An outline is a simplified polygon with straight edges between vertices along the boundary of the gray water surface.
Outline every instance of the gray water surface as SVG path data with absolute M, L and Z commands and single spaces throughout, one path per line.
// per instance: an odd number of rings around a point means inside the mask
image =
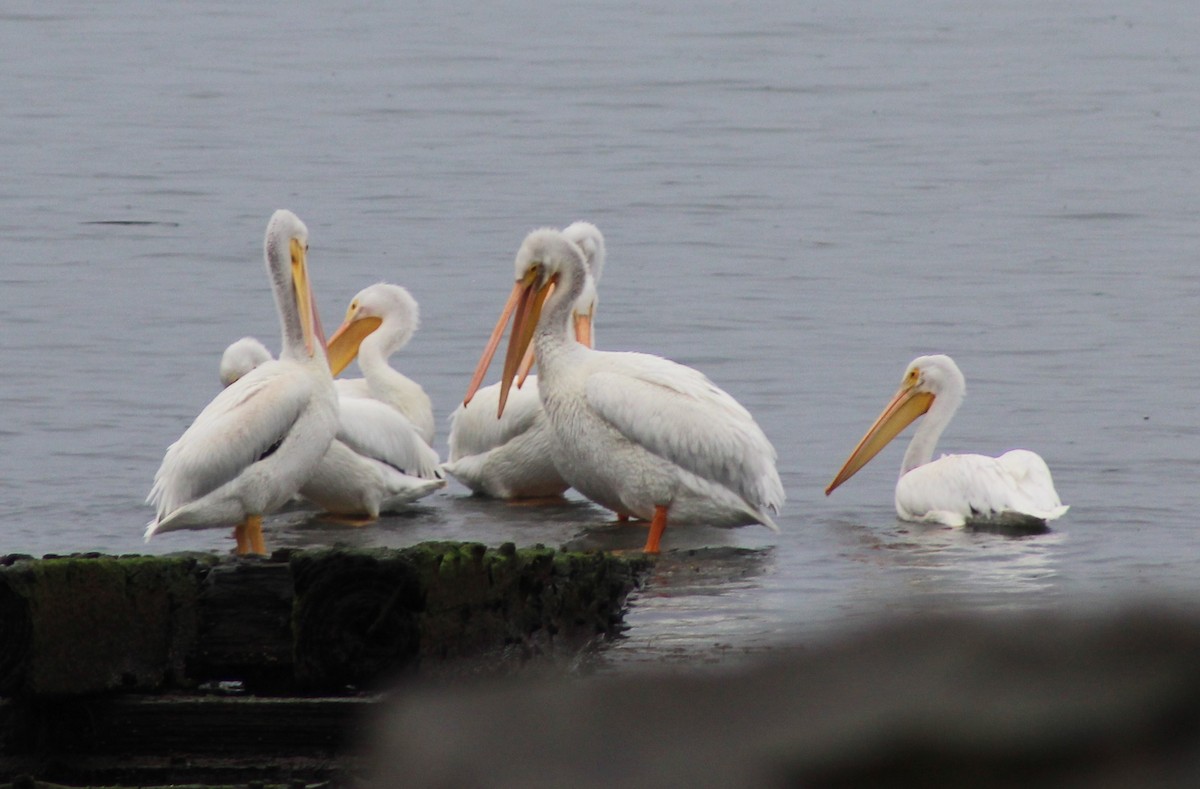
M 659 3 L 441 4 L 8 3 L 0 14 L 0 322 L 5 373 L 0 468 L 0 553 L 228 551 L 228 530 L 167 534 L 144 546 L 145 495 L 165 449 L 217 391 L 216 363 L 226 343 L 250 333 L 278 346 L 278 327 L 260 257 L 264 225 L 275 208 L 292 208 L 310 227 L 310 265 L 328 329 L 361 287 L 384 278 L 407 286 L 422 304 L 422 330 L 393 363 L 425 386 L 435 402 L 444 457 L 446 425 L 511 284 L 513 255 L 528 229 L 590 219 L 606 234 L 609 252 L 597 324 L 601 348 L 654 352 L 701 369 L 750 409 L 776 446 L 788 500 L 776 535 L 764 529 L 668 531 L 665 557 L 630 611 L 628 636 L 609 651 L 616 663 L 678 658 L 693 664 L 892 614 L 932 607 L 977 610 L 1112 606 L 1144 597 L 1200 592 L 1200 449 L 1198 421 L 1200 18 L 1186 2 L 1051 4 L 1019 0 L 986 4 Z M 891 500 L 903 446 L 890 448 L 829 499 L 821 492 L 919 353 L 949 352 L 965 371 L 970 395 L 939 449 L 994 454 L 1020 445 L 1043 454 L 1071 511 L 1046 534 L 1018 538 L 897 522 Z M 608 514 L 580 500 L 546 510 L 480 501 L 454 485 L 405 514 L 356 531 L 285 515 L 267 524 L 269 545 L 400 545 L 431 538 L 638 547 L 645 533 L 608 526 Z

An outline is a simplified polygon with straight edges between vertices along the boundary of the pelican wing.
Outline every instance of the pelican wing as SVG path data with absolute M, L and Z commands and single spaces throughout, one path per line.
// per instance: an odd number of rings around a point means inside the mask
M 896 487 L 896 507 L 904 516 L 961 526 L 972 519 L 986 519 L 1013 513 L 1043 520 L 1055 519 L 1066 512 L 1054 488 L 1049 470 L 1040 456 L 1026 450 L 1015 450 L 997 458 L 974 454 L 947 455 L 910 471 L 901 478 Z
M 417 430 L 420 438 L 428 444 L 432 443 L 436 428 L 431 400 L 420 385 L 398 372 L 389 368 L 390 373 L 376 385 L 384 391 L 376 391 L 367 378 L 335 379 L 334 383 L 340 399 L 357 398 L 375 399 L 390 406 L 409 419 Z
M 995 460 L 1004 468 L 1007 475 L 1028 501 L 1033 512 L 1047 514 L 1038 516 L 1049 520 L 1059 517 L 1067 511 L 1068 507 L 1063 504 L 1054 486 L 1051 473 L 1045 461 L 1037 454 L 1028 450 L 1012 450 L 1001 455 Z
M 452 413 L 449 443 L 450 461 L 473 455 L 479 455 L 506 444 L 529 431 L 542 413 L 536 376 L 530 376 L 521 388 L 512 387 L 502 418 L 496 419 L 500 385 L 496 384 L 478 390 L 468 407 L 460 406 Z
M 202 497 L 235 478 L 255 462 L 274 451 L 281 444 L 314 396 L 312 379 L 288 362 L 269 361 L 256 368 L 220 393 L 205 407 L 179 439 L 169 447 L 157 472 L 147 501 L 156 507 L 160 519 L 184 504 Z
M 436 452 L 424 442 L 412 422 L 390 406 L 375 400 L 351 397 L 339 399 L 340 424 L 337 439 L 357 453 L 384 463 L 411 476 L 430 479 L 437 476 L 439 460 Z
M 592 370 L 586 381 L 587 404 L 625 437 L 693 474 L 721 484 L 738 494 L 754 507 L 777 513 L 784 500 L 784 490 L 775 467 L 776 451 L 747 410 L 697 370 L 652 355 L 633 353 L 606 353 L 602 368 Z

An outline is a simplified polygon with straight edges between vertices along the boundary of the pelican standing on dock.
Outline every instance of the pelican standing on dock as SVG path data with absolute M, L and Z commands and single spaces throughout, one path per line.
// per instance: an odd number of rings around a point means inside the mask
M 1069 509 L 1061 503 L 1047 465 L 1039 455 L 1027 450 L 1013 450 L 996 457 L 974 454 L 951 454 L 932 460 L 936 443 L 965 397 L 965 379 L 956 363 L 947 355 L 922 356 L 910 362 L 897 393 L 861 440 L 825 492 L 829 494 L 858 471 L 909 424 L 924 414 L 905 454 L 895 492 L 895 506 L 900 519 L 962 526 L 971 522 L 1045 522 L 1060 517 Z
M 263 248 L 283 333 L 280 359 L 263 363 L 222 391 L 206 406 L 180 438 L 168 448 L 147 500 L 158 512 L 145 531 L 146 540 L 164 531 L 218 527 L 234 524 L 238 553 L 266 553 L 261 530 L 262 517 L 285 504 L 308 478 L 332 442 L 338 423 L 336 396 L 325 353 L 325 343 L 307 269 L 308 232 L 304 224 L 290 211 L 276 211 L 268 224 Z
M 515 259 L 516 283 L 492 337 L 498 337 L 512 309 L 516 312 L 502 376 L 498 415 L 502 415 L 512 381 L 531 342 L 535 342 L 541 400 L 556 437 L 553 447 L 555 464 L 566 481 L 587 498 L 619 514 L 636 516 L 652 523 L 644 551 L 657 554 L 667 522 L 732 527 L 759 523 L 778 530 L 772 518 L 784 502 L 784 491 L 775 466 L 776 452 L 748 411 L 697 370 L 649 354 L 596 351 L 574 340 L 567 331 L 572 309 L 587 283 L 583 250 L 557 230 L 543 229 L 528 234 Z M 469 402 L 494 354 L 495 345 L 488 343 L 465 397 Z
M 426 444 L 432 445 L 435 434 L 435 424 L 431 400 L 420 385 L 390 366 L 388 358 L 407 345 L 419 325 L 419 308 L 417 302 L 404 287 L 387 283 L 376 283 L 360 291 L 351 301 L 342 324 L 329 339 L 328 352 L 331 370 L 335 378 L 357 357 L 364 377 L 355 379 L 336 379 L 335 384 L 341 397 L 370 398 L 387 404 L 406 416 L 416 427 Z
M 445 471 L 476 493 L 504 499 L 530 499 L 559 497 L 570 487 L 554 465 L 551 443 L 555 439 L 540 400 L 537 377 L 532 375 L 510 389 L 502 418 L 496 419 L 500 396 L 500 384 L 494 384 L 477 390 L 470 403 L 459 405 L 450 417 L 449 460 L 443 466 Z M 596 289 L 606 258 L 604 237 L 595 225 L 580 220 L 564 228 L 563 235 L 578 245 L 584 254 L 587 273 L 584 289 L 574 306 L 571 323 L 576 341 L 594 348 L 594 316 L 598 298 Z
M 446 483 L 439 469 L 437 453 L 422 440 L 416 428 L 405 416 L 386 404 L 364 397 L 339 397 L 339 429 L 322 460 L 298 492 L 301 497 L 339 521 L 358 526 L 376 521 L 381 513 L 395 511 L 444 487 Z M 226 387 L 271 358 L 270 352 L 255 338 L 245 337 L 228 346 L 222 357 L 219 374 Z

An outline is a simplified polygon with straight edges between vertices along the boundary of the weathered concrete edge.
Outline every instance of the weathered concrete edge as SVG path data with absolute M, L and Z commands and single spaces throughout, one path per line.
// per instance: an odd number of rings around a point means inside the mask
M 564 631 L 587 631 L 607 638 L 619 630 L 627 596 L 640 582 L 648 561 L 599 553 L 567 552 L 539 546 L 518 549 L 510 542 L 492 549 L 479 543 L 432 542 L 396 549 L 279 551 L 263 560 L 188 553 L 159 556 L 86 554 L 35 558 L 18 556 L 0 558 L 0 695 L 49 695 L 190 688 L 207 681 L 239 679 L 234 676 L 206 676 L 202 668 L 222 673 L 231 663 L 211 654 L 218 630 L 245 617 L 254 625 L 244 633 L 223 633 L 224 639 L 260 640 L 245 650 L 252 662 L 257 649 L 286 681 L 294 660 L 312 658 L 312 651 L 297 648 L 306 629 L 325 630 L 328 638 L 358 640 L 357 654 L 321 654 L 315 676 L 310 661 L 304 665 L 310 685 L 366 677 L 361 670 L 342 671 L 347 661 L 366 659 L 366 673 L 390 660 L 387 644 L 380 654 L 377 633 L 355 633 L 352 615 L 374 605 L 383 614 L 414 622 L 416 644 L 393 646 L 406 659 L 416 656 L 423 665 L 493 650 L 523 646 L 536 651 L 537 641 Z M 314 597 L 311 587 L 297 596 L 295 570 L 299 562 L 320 574 L 341 575 L 352 582 L 333 584 Z M 246 611 L 239 608 L 238 583 L 253 591 L 273 574 L 279 587 Z M 390 581 L 414 586 L 405 605 L 397 607 Z M 327 608 L 331 618 L 316 616 L 306 625 L 302 614 L 312 615 L 314 600 Z M 272 634 L 260 622 L 267 615 L 282 623 Z M 353 583 L 361 574 L 377 584 Z

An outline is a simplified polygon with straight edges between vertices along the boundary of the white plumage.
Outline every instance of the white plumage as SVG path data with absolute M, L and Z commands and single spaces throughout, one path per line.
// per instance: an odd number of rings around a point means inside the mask
M 388 405 L 369 398 L 339 396 L 339 429 L 321 461 L 298 492 L 303 498 L 332 515 L 353 520 L 376 520 L 382 512 L 394 511 L 445 486 L 445 481 L 439 472 L 437 453 L 423 441 L 414 425 L 404 416 Z M 269 351 L 255 338 L 243 338 L 228 347 L 222 357 L 221 378 L 236 380 L 270 358 Z
M 529 376 L 522 385 L 510 389 L 503 417 L 496 419 L 500 396 L 500 385 L 495 384 L 479 389 L 469 403 L 459 405 L 450 417 L 449 458 L 442 468 L 473 491 L 498 498 L 536 498 L 560 496 L 570 486 L 554 466 L 552 443 L 554 436 L 540 401 L 537 376 Z M 587 270 L 587 282 L 573 309 L 575 338 L 590 346 L 594 343 L 594 314 L 598 299 L 596 288 L 606 257 L 604 237 L 596 226 L 587 222 L 575 222 L 563 230 L 563 234 L 583 251 Z
M 539 397 L 537 376 L 530 376 L 522 387 L 512 386 L 503 418 L 496 419 L 499 401 L 499 388 L 494 385 L 480 391 L 467 406 L 461 406 L 452 414 L 448 461 L 443 464 L 444 471 L 475 492 L 497 498 L 516 499 L 560 496 L 570 487 L 554 467 L 552 442 L 554 438 Z
M 1044 459 L 1029 450 L 1014 450 L 997 457 L 974 454 L 944 455 L 934 461 L 933 454 L 937 441 L 965 397 L 965 379 L 955 362 L 947 355 L 921 356 L 908 365 L 901 387 L 860 442 L 826 491 L 827 495 L 852 476 L 910 423 L 925 414 L 907 449 L 894 495 L 897 514 L 904 520 L 934 522 L 957 527 L 972 522 L 1027 520 L 1044 522 L 1058 518 L 1068 510 L 1060 501 Z
M 341 397 L 340 402 L 340 427 L 335 440 L 316 470 L 299 491 L 301 495 L 330 514 L 374 520 L 383 512 L 391 512 L 443 488 L 446 484 L 439 471 L 437 453 L 423 441 L 415 427 L 408 419 L 386 404 L 371 399 Z
M 219 367 L 219 376 L 222 387 L 227 387 L 254 369 L 273 358 L 270 352 L 260 341 L 253 337 L 243 337 L 228 346 L 222 355 Z
M 351 301 L 342 324 L 329 339 L 329 356 L 331 368 L 335 377 L 357 357 L 363 377 L 354 379 L 338 379 L 335 384 L 341 397 L 354 397 L 375 399 L 392 407 L 408 418 L 416 427 L 423 441 L 431 446 L 435 435 L 435 423 L 431 400 L 420 385 L 390 366 L 388 358 L 407 345 L 419 325 L 419 308 L 417 302 L 405 288 L 387 283 L 376 283 L 360 291 Z
M 268 224 L 264 246 L 266 262 L 280 318 L 283 339 L 281 359 L 262 364 L 217 395 L 166 453 L 147 500 L 156 508 L 156 517 L 146 527 L 146 540 L 163 531 L 234 525 L 240 553 L 265 551 L 261 534 L 261 516 L 279 508 L 292 497 L 318 464 L 332 440 L 337 427 L 336 397 L 324 350 L 324 340 L 307 272 L 307 229 L 292 212 L 276 211 Z
M 505 393 L 530 342 L 536 337 L 540 397 L 556 437 L 553 460 L 563 477 L 579 492 L 606 508 L 652 521 L 645 551 L 656 552 L 667 521 L 731 527 L 759 523 L 776 528 L 772 517 L 784 503 L 784 491 L 775 466 L 776 452 L 747 410 L 698 371 L 649 354 L 595 351 L 573 340 L 566 331 L 572 306 L 586 284 L 584 253 L 560 232 L 546 229 L 528 234 L 515 260 L 516 282 L 509 302 L 517 310 L 500 386 Z M 486 351 L 474 378 L 479 381 L 491 357 Z

